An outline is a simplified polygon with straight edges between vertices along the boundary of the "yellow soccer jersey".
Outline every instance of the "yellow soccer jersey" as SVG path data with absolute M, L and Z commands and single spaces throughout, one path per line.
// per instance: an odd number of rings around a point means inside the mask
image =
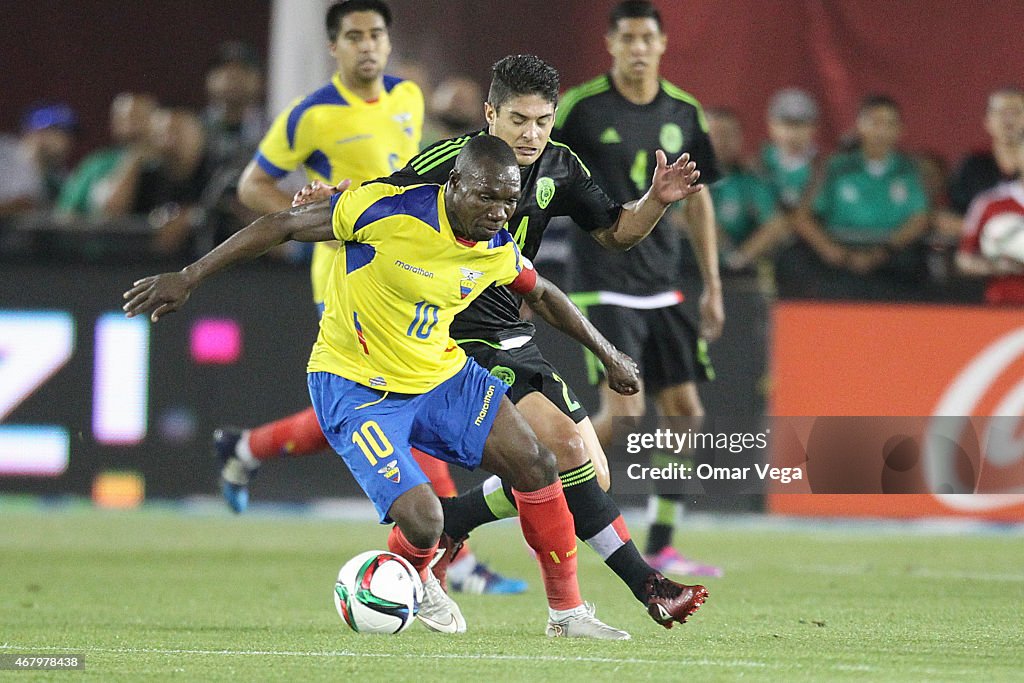
M 298 100 L 276 118 L 259 146 L 256 161 L 271 177 L 280 178 L 302 165 L 308 178 L 335 184 L 346 178 L 351 179 L 353 189 L 366 181 L 385 176 L 402 167 L 418 152 L 422 131 L 424 104 L 422 93 L 414 82 L 384 75 L 384 88 L 377 100 L 370 102 L 363 100 L 342 85 L 336 73 L 331 82 L 308 96 Z M 324 244 L 316 244 L 313 255 L 312 280 L 314 300 L 322 303 L 335 248 Z
M 383 183 L 373 183 L 354 191 L 342 193 L 333 197 L 333 232 L 343 245 L 333 262 L 319 334 L 308 365 L 308 372 L 325 371 L 373 388 L 407 394 L 423 394 L 456 374 L 464 364 L 467 356 L 449 336 L 451 320 L 492 283 L 525 285 L 528 290 L 535 277 L 530 262 L 522 257 L 510 234 L 504 229 L 488 242 L 466 243 L 455 236 L 445 214 L 443 187 L 429 184 L 398 187 Z

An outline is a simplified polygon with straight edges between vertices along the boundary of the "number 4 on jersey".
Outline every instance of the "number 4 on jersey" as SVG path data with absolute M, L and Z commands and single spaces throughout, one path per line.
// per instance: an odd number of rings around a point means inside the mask
M 650 174 L 648 170 L 648 155 L 647 150 L 638 150 L 633 163 L 630 169 L 630 178 L 637 188 L 640 193 L 646 192 L 649 186 L 650 178 Z

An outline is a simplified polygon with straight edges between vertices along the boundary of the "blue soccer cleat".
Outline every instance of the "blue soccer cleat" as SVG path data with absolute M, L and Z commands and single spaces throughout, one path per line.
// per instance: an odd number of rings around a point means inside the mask
M 235 447 L 242 435 L 242 430 L 230 428 L 218 428 L 213 435 L 213 447 L 214 453 L 222 465 L 221 474 L 221 490 L 224 498 L 230 509 L 236 513 L 242 513 L 247 509 L 249 501 L 248 484 L 256 470 L 248 467 L 239 459 L 235 452 Z
M 458 576 L 449 568 L 448 581 L 451 591 L 474 594 L 520 594 L 525 592 L 528 586 L 526 582 L 522 580 L 502 576 L 476 560 L 475 565 L 469 573 L 464 576 Z

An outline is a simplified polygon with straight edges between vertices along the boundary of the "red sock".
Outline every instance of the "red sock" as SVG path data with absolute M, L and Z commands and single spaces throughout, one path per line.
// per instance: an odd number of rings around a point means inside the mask
M 419 548 L 410 543 L 397 525 L 393 526 L 388 538 L 388 547 L 391 552 L 400 556 L 409 561 L 418 572 L 422 581 L 427 581 L 427 569 L 436 552 L 438 546 L 437 542 L 430 548 Z
M 433 457 L 415 448 L 411 448 L 412 456 L 430 481 L 437 497 L 452 497 L 457 495 L 457 488 L 451 476 L 448 463 Z M 470 552 L 468 543 L 465 543 L 451 560 L 453 562 L 463 558 Z
M 330 446 L 323 434 L 313 408 L 311 407 L 290 416 L 252 429 L 249 434 L 249 447 L 255 459 L 262 461 L 286 455 L 293 456 L 302 456 L 312 454 L 326 449 Z
M 574 608 L 582 604 L 577 579 L 577 551 L 573 521 L 564 498 L 561 481 L 557 480 L 552 484 L 533 492 L 513 491 L 519 512 L 519 516 L 524 538 L 537 555 L 549 604 L 552 609 L 562 610 Z

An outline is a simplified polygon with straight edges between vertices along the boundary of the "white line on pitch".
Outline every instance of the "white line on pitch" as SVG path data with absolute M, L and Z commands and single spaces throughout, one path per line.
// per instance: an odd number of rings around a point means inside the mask
M 671 661 L 633 658 L 582 657 L 541 655 L 537 656 L 486 654 L 374 653 L 365 653 L 346 651 L 283 651 L 261 650 L 222 650 L 88 647 L 61 646 L 57 647 L 13 645 L 3 642 L 0 649 L 32 651 L 58 651 L 93 652 L 123 654 L 195 655 L 249 656 L 316 657 L 391 658 L 418 659 L 489 660 L 516 661 L 537 661 L 564 662 L 571 661 L 616 664 L 647 664 L 676 666 L 680 663 L 734 667 L 762 668 L 779 666 L 763 662 L 740 660 L 724 660 L 675 658 Z

